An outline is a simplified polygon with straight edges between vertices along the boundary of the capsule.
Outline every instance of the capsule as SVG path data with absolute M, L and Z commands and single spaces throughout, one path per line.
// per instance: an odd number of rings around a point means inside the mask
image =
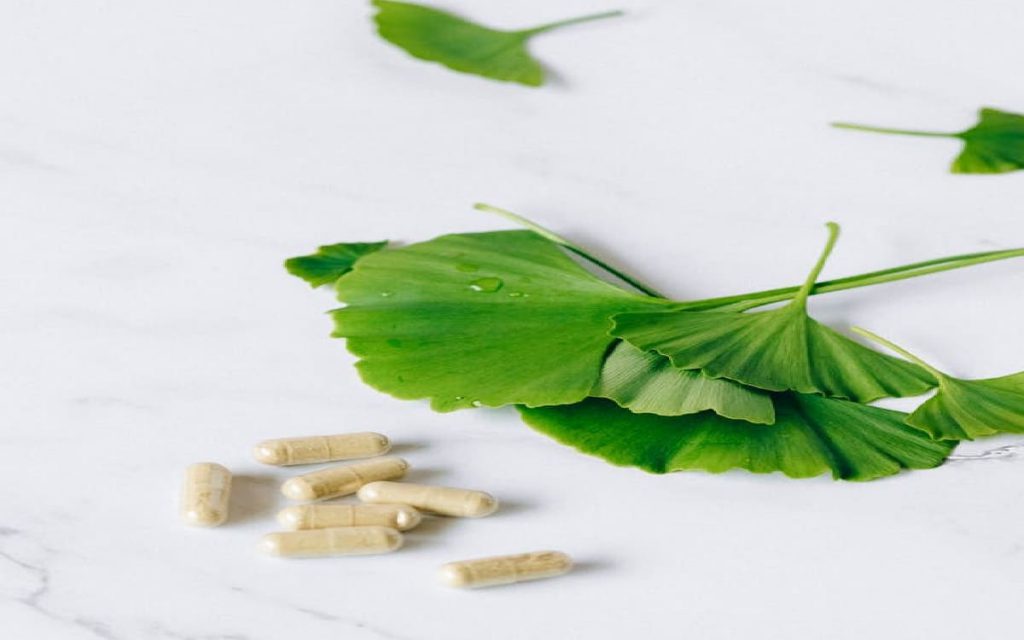
M 556 551 L 541 551 L 535 552 L 469 560 L 450 563 L 442 566 L 440 572 L 440 580 L 448 586 L 460 588 L 475 588 L 508 584 L 563 575 L 571 570 L 573 564 L 571 559 L 567 554 Z
M 314 504 L 288 507 L 279 512 L 277 518 L 280 524 L 290 530 L 320 529 L 324 528 L 373 525 L 389 527 L 401 531 L 412 529 L 420 523 L 422 518 L 419 512 L 412 507 L 405 505 L 373 504 L 352 505 L 346 504 Z
M 229 470 L 220 464 L 209 462 L 191 464 L 186 471 L 180 507 L 180 516 L 185 523 L 192 526 L 213 527 L 223 524 L 228 516 L 232 476 Z
M 421 510 L 441 515 L 460 517 L 481 517 L 489 515 L 498 509 L 498 502 L 494 497 L 484 492 L 464 489 L 396 482 L 370 482 L 358 490 L 358 497 L 365 502 L 374 503 L 396 503 L 409 505 Z
M 282 487 L 282 493 L 289 499 L 307 501 L 327 499 L 355 493 L 361 486 L 374 481 L 398 478 L 402 477 L 408 468 L 408 463 L 399 457 L 383 457 L 356 463 L 336 466 L 292 478 L 285 482 Z
M 391 446 L 389 439 L 382 434 L 370 432 L 291 438 L 264 441 L 254 447 L 253 454 L 257 461 L 267 464 L 282 466 L 317 463 L 371 457 L 386 454 Z
M 394 551 L 401 547 L 403 542 L 403 535 L 395 529 L 379 526 L 358 526 L 271 533 L 263 537 L 262 548 L 266 554 L 284 557 L 313 557 L 380 554 Z

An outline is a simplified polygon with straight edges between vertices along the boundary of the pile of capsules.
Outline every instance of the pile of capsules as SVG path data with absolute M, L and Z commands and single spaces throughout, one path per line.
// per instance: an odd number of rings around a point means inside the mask
M 282 509 L 277 518 L 281 525 L 290 530 L 266 535 L 261 546 L 267 554 L 285 557 L 317 557 L 389 553 L 403 546 L 402 532 L 416 527 L 422 520 L 421 512 L 448 517 L 484 517 L 497 511 L 498 501 L 483 491 L 397 482 L 410 466 L 402 458 L 383 455 L 392 448 L 389 439 L 382 434 L 366 432 L 271 440 L 260 443 L 253 450 L 256 460 L 276 467 L 367 458 L 358 462 L 338 465 L 288 479 L 280 489 L 287 498 L 308 503 Z M 441 567 L 439 579 L 448 586 L 469 588 L 499 585 L 563 575 L 573 567 L 570 556 L 553 550 L 452 562 Z M 180 515 L 189 526 L 217 527 L 228 519 L 232 475 L 228 469 L 218 463 L 204 462 L 191 465 L 186 472 Z M 316 502 L 356 494 L 362 504 L 320 503 Z

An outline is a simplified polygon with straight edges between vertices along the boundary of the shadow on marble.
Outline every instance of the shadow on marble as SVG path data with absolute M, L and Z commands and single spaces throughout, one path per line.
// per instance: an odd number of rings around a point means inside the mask
M 416 549 L 434 544 L 443 538 L 445 530 L 457 525 L 460 519 L 441 516 L 434 516 L 424 513 L 422 522 L 415 528 L 403 533 L 405 540 L 402 549 Z
M 444 472 L 442 470 L 434 468 L 426 468 L 410 467 L 410 469 L 401 480 L 402 482 L 429 484 L 437 484 L 438 477 L 443 476 Z
M 503 499 L 498 495 L 499 503 L 498 509 L 491 517 L 499 517 L 511 515 L 517 515 L 530 510 L 532 506 L 528 503 L 520 500 L 510 499 Z
M 568 576 L 589 575 L 595 573 L 600 573 L 608 570 L 614 567 L 615 564 L 605 559 L 585 559 L 581 560 L 574 560 L 573 567 Z
M 392 443 L 392 446 L 387 455 L 407 456 L 410 453 L 414 453 L 429 448 L 429 445 L 424 442 L 418 441 L 400 441 Z
M 232 491 L 229 523 L 236 524 L 258 520 L 273 520 L 277 510 L 280 480 L 270 475 L 239 474 L 232 478 Z

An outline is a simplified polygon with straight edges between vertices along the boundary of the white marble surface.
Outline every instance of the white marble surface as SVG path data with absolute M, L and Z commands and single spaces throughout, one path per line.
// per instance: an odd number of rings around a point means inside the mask
M 680 297 L 714 295 L 797 282 L 819 249 L 825 219 L 842 221 L 846 231 L 826 277 L 948 254 L 1024 244 L 1024 176 L 958 177 L 945 173 L 956 143 L 852 134 L 827 128 L 830 119 L 937 128 L 967 126 L 982 103 L 1024 111 L 1019 4 L 1011 1 L 697 2 L 622 0 L 629 17 L 539 38 L 533 50 L 553 67 L 558 81 L 540 91 L 493 83 L 411 60 L 372 35 L 366 2 L 8 0 L 0 5 L 0 339 L 3 421 L 0 427 L 0 637 L 21 640 L 307 640 L 587 638 L 814 639 L 1019 637 L 1024 574 L 1024 459 L 961 463 L 863 485 L 745 474 L 650 476 L 581 456 L 525 428 L 509 410 L 433 414 L 423 403 L 394 401 L 360 384 L 341 343 L 328 339 L 330 298 L 285 275 L 279 263 L 320 243 L 388 238 L 405 241 L 504 226 L 468 208 L 477 199 L 517 209 L 586 244 Z M 253 463 L 247 448 L 263 437 L 362 429 L 386 431 L 416 468 L 413 478 L 489 489 L 509 505 L 492 519 L 426 524 L 400 553 L 385 557 L 292 562 L 258 556 L 255 546 L 281 502 L 275 485 L 288 475 Z M 1024 263 L 1009 263 L 815 300 L 814 312 L 839 324 L 864 323 L 964 375 L 995 375 L 1024 368 L 1020 328 Z M 480 592 L 449 591 L 435 583 L 434 567 L 451 559 L 551 546 L 574 554 L 582 568 L 564 579 Z M 186 530 L 175 517 L 182 468 L 202 458 L 220 461 L 239 474 L 231 523 L 219 530 Z M 522 25 L 609 8 L 604 2 L 447 2 L 493 24 Z

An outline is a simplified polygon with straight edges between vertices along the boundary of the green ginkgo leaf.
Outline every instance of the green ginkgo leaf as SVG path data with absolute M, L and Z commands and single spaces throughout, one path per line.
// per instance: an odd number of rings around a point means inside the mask
M 1000 174 L 1024 169 L 1024 116 L 991 108 L 982 108 L 979 112 L 979 120 L 976 125 L 962 132 L 940 132 L 905 130 L 844 123 L 833 123 L 839 128 L 889 134 L 960 139 L 964 141 L 963 151 L 952 163 L 951 172 L 966 174 Z
M 335 282 L 342 276 L 348 273 L 359 259 L 366 255 L 383 249 L 388 243 L 386 241 L 371 243 L 343 243 L 321 246 L 315 254 L 287 259 L 285 265 L 288 272 L 304 280 L 315 287 Z
M 667 306 L 668 301 L 629 293 L 592 276 L 567 256 L 557 245 L 531 231 L 505 231 L 450 235 L 396 249 L 387 249 L 362 257 L 351 272 L 339 280 L 335 289 L 346 306 L 334 312 L 335 336 L 346 338 L 349 350 L 361 359 L 356 365 L 365 383 L 402 399 L 431 399 L 433 408 L 442 411 L 484 405 L 523 404 L 533 406 L 578 402 L 589 394 L 597 380 L 603 359 L 614 339 L 609 333 L 612 314 Z
M 772 424 L 775 419 L 773 404 L 768 394 L 725 379 L 710 378 L 699 371 L 678 369 L 665 357 L 657 353 L 642 351 L 625 342 L 619 341 L 605 360 L 599 381 L 592 392 L 593 396 L 611 399 L 622 407 L 638 413 L 650 413 L 667 416 L 679 416 L 709 410 L 726 417 L 761 424 Z
M 512 31 L 494 29 L 473 23 L 450 13 L 422 5 L 388 0 L 372 0 L 378 10 L 375 19 L 379 33 L 383 38 L 417 58 L 439 63 L 451 69 L 502 81 L 515 82 L 530 86 L 541 86 L 544 81 L 544 71 L 540 63 L 529 54 L 526 44 L 533 36 L 566 26 L 592 20 L 621 15 L 619 11 L 608 12 L 560 21 L 532 28 Z
M 989 379 L 964 379 L 953 377 L 939 370 L 897 345 L 862 328 L 853 328 L 857 333 L 888 347 L 925 368 L 938 380 L 938 389 L 935 395 L 921 405 L 907 419 L 907 423 L 925 431 L 935 438 L 946 440 L 970 440 L 999 433 L 1024 433 L 1024 372 Z
M 803 286 L 791 302 L 780 308 L 761 312 L 661 310 L 627 313 L 615 316 L 614 334 L 643 350 L 655 351 L 667 357 L 680 369 L 698 369 L 715 378 L 725 378 L 762 389 L 777 391 L 793 390 L 802 393 L 815 393 L 862 402 L 870 402 L 879 398 L 920 395 L 936 384 L 930 375 L 919 366 L 872 350 L 813 320 L 807 313 L 807 299 L 838 237 L 838 225 L 829 223 L 829 242 Z
M 926 469 L 941 465 L 955 444 L 937 441 L 904 423 L 905 413 L 812 395 L 783 394 L 776 396 L 776 424 L 766 426 L 725 419 L 711 412 L 673 417 L 631 413 L 604 399 L 590 399 L 573 405 L 536 408 L 519 407 L 526 424 L 565 444 L 618 465 L 636 467 L 655 473 L 698 469 L 716 473 L 738 468 L 758 473 L 781 472 L 793 478 L 807 478 L 830 472 L 836 479 L 866 481 L 898 473 L 902 469 Z

